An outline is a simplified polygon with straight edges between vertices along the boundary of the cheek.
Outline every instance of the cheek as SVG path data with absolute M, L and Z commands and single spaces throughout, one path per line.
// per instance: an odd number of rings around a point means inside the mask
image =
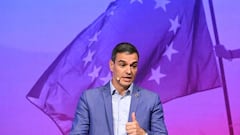
M 133 75 L 135 76 L 137 73 L 137 69 L 135 70 L 133 70 Z
M 121 75 L 125 74 L 124 70 L 119 69 L 118 71 L 117 69 L 117 74 L 121 74 Z
M 123 73 L 124 72 L 120 69 L 122 68 L 116 67 L 112 70 L 114 70 L 114 73 L 118 75 Z

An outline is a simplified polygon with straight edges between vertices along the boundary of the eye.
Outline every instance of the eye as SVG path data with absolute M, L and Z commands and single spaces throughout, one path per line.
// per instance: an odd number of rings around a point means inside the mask
M 135 63 L 130 66 L 133 68 L 137 68 L 138 64 L 137 66 L 137 63 Z
M 124 63 L 119 63 L 120 68 L 121 67 L 125 67 L 127 65 Z

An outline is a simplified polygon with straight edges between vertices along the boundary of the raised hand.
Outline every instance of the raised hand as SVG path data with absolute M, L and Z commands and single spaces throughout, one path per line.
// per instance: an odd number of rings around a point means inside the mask
M 128 134 L 129 135 L 146 135 L 146 132 L 140 127 L 136 118 L 135 112 L 134 111 L 131 115 L 132 119 L 132 122 L 128 122 L 126 125 L 126 130 Z

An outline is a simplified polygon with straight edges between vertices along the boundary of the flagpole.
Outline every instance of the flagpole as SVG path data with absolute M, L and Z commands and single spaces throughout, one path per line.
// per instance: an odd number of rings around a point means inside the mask
M 234 135 L 233 127 L 232 122 L 230 107 L 228 93 L 226 82 L 225 76 L 223 63 L 222 58 L 219 57 L 218 59 L 219 63 L 221 76 L 223 88 L 225 103 L 227 115 L 229 131 L 229 135 Z M 219 41 L 219 38 L 217 28 L 215 16 L 212 0 L 209 0 L 209 6 L 211 14 L 213 28 L 214 32 L 215 39 L 217 46 L 220 42 Z

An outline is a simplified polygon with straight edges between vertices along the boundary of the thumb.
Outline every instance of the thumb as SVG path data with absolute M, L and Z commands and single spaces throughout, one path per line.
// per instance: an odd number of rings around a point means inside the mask
M 136 117 L 135 112 L 132 112 L 131 116 L 132 118 L 133 123 L 134 122 L 137 121 Z

